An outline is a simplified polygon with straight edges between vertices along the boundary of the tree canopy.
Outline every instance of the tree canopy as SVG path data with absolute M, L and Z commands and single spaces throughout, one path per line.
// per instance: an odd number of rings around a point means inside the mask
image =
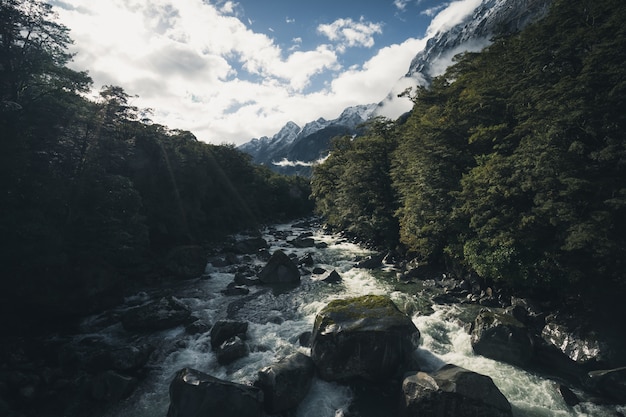
M 626 33 L 622 23 L 626 15 L 626 3 L 616 0 L 556 0 L 547 16 L 517 34 L 496 37 L 491 45 L 479 53 L 466 53 L 428 88 L 414 92 L 414 107 L 408 116 L 389 128 L 394 146 L 388 159 L 379 157 L 379 148 L 373 144 L 377 133 L 351 139 L 345 137 L 326 161 L 314 171 L 313 194 L 317 199 L 317 209 L 331 224 L 346 225 L 370 238 L 376 234 L 367 231 L 368 213 L 377 211 L 355 199 L 341 199 L 357 185 L 378 195 L 370 201 L 386 213 L 395 209 L 396 233 L 407 250 L 423 262 L 444 263 L 517 288 L 567 288 L 572 292 L 604 287 L 608 292 L 624 286 L 626 182 L 626 116 L 623 111 L 625 92 Z M 376 164 L 360 164 L 360 172 L 348 169 L 356 151 Z M 386 173 L 381 178 L 391 179 L 392 195 L 380 191 L 378 169 Z M 395 223 L 388 219 L 385 228 Z
M 0 199 L 0 234 L 2 241 L 2 303 L 7 309 L 19 302 L 25 306 L 37 304 L 35 293 L 46 299 L 85 295 L 83 303 L 87 305 L 102 294 L 99 290 L 126 285 L 130 281 L 144 279 L 160 266 L 159 260 L 175 246 L 210 244 L 229 234 L 269 222 L 308 214 L 311 210 L 309 182 L 299 177 L 286 178 L 253 165 L 248 156 L 229 145 L 213 145 L 197 141 L 193 134 L 152 123 L 146 116 L 148 112 L 130 105 L 131 96 L 118 86 L 103 86 L 98 100 L 87 99 L 83 94 L 93 88 L 88 73 L 74 71 L 67 66 L 73 57 L 66 51 L 71 42 L 67 28 L 56 22 L 51 6 L 39 0 L 0 0 L 0 181 L 2 192 Z

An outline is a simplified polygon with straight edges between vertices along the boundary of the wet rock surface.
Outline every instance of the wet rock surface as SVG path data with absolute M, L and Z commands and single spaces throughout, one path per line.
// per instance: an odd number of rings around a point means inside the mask
M 263 394 L 261 390 L 255 387 L 222 380 L 193 369 L 186 368 L 179 371 L 174 378 L 169 388 L 170 402 L 167 417 L 197 417 L 201 416 L 240 417 L 261 417 L 263 412 Z
M 257 380 L 254 385 L 258 387 L 264 392 L 265 403 L 265 411 L 270 414 L 278 414 L 297 407 L 309 392 L 315 372 L 313 360 L 310 357 L 301 353 L 296 353 L 282 359 L 274 364 L 264 368 L 259 371 Z
M 616 404 L 626 404 L 626 367 L 616 368 L 616 369 L 592 371 L 588 373 L 589 379 L 589 383 L 593 390 Z
M 316 317 L 312 338 L 311 356 L 316 365 L 318 373 L 325 380 L 344 380 L 357 377 L 375 381 L 390 378 L 411 360 L 412 353 L 417 346 L 420 334 L 410 318 L 400 311 L 388 297 L 371 295 L 334 301 L 321 310 Z
M 333 284 L 341 283 L 342 279 L 339 273 L 335 270 L 334 270 L 324 276 L 321 280 L 322 281 L 326 283 Z
M 296 264 L 281 250 L 277 250 L 272 255 L 265 266 L 258 275 L 260 282 L 264 284 L 298 284 L 300 281 L 300 272 Z
M 210 333 L 211 339 L 211 347 L 215 350 L 228 340 L 235 337 L 238 337 L 245 340 L 248 329 L 248 322 L 237 321 L 233 320 L 221 320 L 216 322 L 212 328 Z
M 484 309 L 478 315 L 474 321 L 470 330 L 472 347 L 475 352 L 486 357 L 523 367 L 529 365 L 533 357 L 534 351 L 533 340 L 527 327 L 517 320 L 510 314 Z
M 432 374 L 419 372 L 406 376 L 402 385 L 403 397 L 400 408 L 402 417 L 419 417 L 423 416 L 438 417 L 512 417 L 511 405 L 489 377 L 465 369 L 454 365 L 447 365 Z
M 593 365 L 599 362 L 606 364 L 610 363 L 609 353 L 607 352 L 608 346 L 600 340 L 598 335 L 592 332 L 583 335 L 579 329 L 573 329 L 564 324 L 554 321 L 549 317 L 547 322 L 541 332 L 541 336 L 548 344 L 552 345 L 560 350 L 568 357 L 575 362 L 581 365 Z
M 131 331 L 151 331 L 167 329 L 184 323 L 191 317 L 191 310 L 188 306 L 178 299 L 170 296 L 161 298 L 157 301 L 129 310 L 122 316 L 121 321 L 125 329 Z
M 246 342 L 238 336 L 233 336 L 225 341 L 214 349 L 218 363 L 222 365 L 226 365 L 231 363 L 248 355 L 250 350 Z
M 59 334 L 8 340 L 0 346 L 0 414 L 10 417 L 88 416 L 125 417 L 164 415 L 168 407 L 166 390 L 177 371 L 184 367 L 199 369 L 186 371 L 191 386 L 177 385 L 170 409 L 171 415 L 193 415 L 214 399 L 202 399 L 209 392 L 225 393 L 226 387 L 213 391 L 197 388 L 217 381 L 235 385 L 232 402 L 256 380 L 257 386 L 249 412 L 295 416 L 299 407 L 326 415 L 377 417 L 398 415 L 402 376 L 405 369 L 418 369 L 409 351 L 438 366 L 426 368 L 425 375 L 433 379 L 441 362 L 439 347 L 452 343 L 447 334 L 436 335 L 450 323 L 439 323 L 428 337 L 436 339 L 432 353 L 415 347 L 419 334 L 412 322 L 441 310 L 455 312 L 450 319 L 472 324 L 483 306 L 490 306 L 496 318 L 475 324 L 475 330 L 492 343 L 491 351 L 505 351 L 513 359 L 498 358 L 560 382 L 550 386 L 555 396 L 585 414 L 615 417 L 620 414 L 597 413 L 589 404 L 624 404 L 624 371 L 620 351 L 584 320 L 576 322 L 582 310 L 570 309 L 567 316 L 547 305 L 512 296 L 472 275 L 456 277 L 435 267 L 405 263 L 395 255 L 386 257 L 372 269 L 353 269 L 355 262 L 366 259 L 371 250 L 340 255 L 334 242 L 341 242 L 343 251 L 347 240 L 333 240 L 329 249 L 325 239 L 298 228 L 282 226 L 268 230 L 262 239 L 255 235 L 232 238 L 223 248 L 212 251 L 200 276 L 193 277 L 206 262 L 197 260 L 195 272 L 186 274 L 164 271 L 171 279 L 156 287 L 128 296 L 121 305 L 75 323 Z M 385 302 L 372 302 L 371 308 L 353 307 L 353 294 L 366 293 L 372 286 L 371 275 L 390 283 L 419 289 L 411 294 L 393 293 L 393 309 L 386 309 Z M 525 343 L 508 343 L 518 340 L 510 326 L 515 321 L 526 329 L 533 347 L 530 361 Z M 427 394 L 449 411 L 450 401 L 477 407 L 467 399 L 450 400 L 443 388 Z M 333 398 L 335 392 L 349 392 L 350 408 Z M 322 411 L 311 405 L 311 396 L 322 404 L 337 404 L 335 409 Z M 262 282 L 259 275 L 267 267 L 278 280 Z M 323 332 L 313 322 L 316 312 L 323 313 Z M 332 389 L 321 394 L 319 384 L 332 384 Z M 377 293 L 392 293 L 389 288 L 375 285 Z M 180 405 L 181 397 L 190 399 L 190 409 Z M 296 247 L 290 241 L 301 239 L 304 247 Z M 386 318 L 403 316 L 396 324 Z M 311 363 L 317 375 L 310 380 Z M 280 250 L 279 261 L 269 259 Z M 600 350 L 594 354 L 595 339 Z M 281 271 L 269 265 L 282 265 Z M 296 283 L 282 286 L 284 280 Z M 127 404 L 138 404 L 132 411 Z M 342 312 L 340 306 L 352 305 Z M 470 332 L 469 324 L 462 332 Z M 305 322 L 303 314 L 311 315 Z

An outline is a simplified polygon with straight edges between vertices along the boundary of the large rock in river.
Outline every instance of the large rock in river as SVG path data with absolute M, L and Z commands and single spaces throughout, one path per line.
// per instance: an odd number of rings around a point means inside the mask
M 261 390 L 255 387 L 225 381 L 193 369 L 185 368 L 177 372 L 169 387 L 170 401 L 167 417 L 202 417 L 206 416 L 219 417 L 261 417 L 263 413 L 263 394 Z
M 626 367 L 622 367 L 614 369 L 593 371 L 589 373 L 589 381 L 593 389 L 613 402 L 620 404 L 626 404 Z
M 475 353 L 496 360 L 522 367 L 527 366 L 533 357 L 534 350 L 534 346 L 532 338 L 526 326 L 514 318 L 512 315 L 498 312 L 483 308 L 474 321 L 471 327 L 471 344 Z
M 548 321 L 542 330 L 541 337 L 548 343 L 556 347 L 572 360 L 581 365 L 589 365 L 593 366 L 596 362 L 601 362 L 610 363 L 609 350 L 607 346 L 601 342 L 597 334 L 592 333 L 584 335 L 579 331 L 573 331 L 566 325 L 552 321 Z
M 258 275 L 260 282 L 264 284 L 298 284 L 300 281 L 300 272 L 297 265 L 281 250 L 276 250 L 272 255 L 265 266 Z
M 311 386 L 313 377 L 315 372 L 314 364 L 311 358 L 301 353 L 296 353 L 282 359 L 276 363 L 261 369 L 258 373 L 258 379 L 255 385 L 263 390 L 265 401 L 265 409 L 267 413 L 272 415 L 281 413 L 294 408 L 305 398 Z
M 246 338 L 248 327 L 248 322 L 229 320 L 220 320 L 215 323 L 210 332 L 212 349 L 214 350 L 224 343 L 226 341 L 234 337 L 238 337 L 242 339 Z
M 406 376 L 402 384 L 403 398 L 400 415 L 404 417 L 420 417 L 424 416 L 433 417 L 512 417 L 511 405 L 495 385 L 490 377 L 476 373 L 454 365 L 446 365 L 432 374 L 420 372 Z
M 327 380 L 344 380 L 356 377 L 377 381 L 391 377 L 411 361 L 413 353 L 418 343 L 420 335 L 419 331 L 408 316 L 400 311 L 388 297 L 375 295 L 368 295 L 354 298 L 333 301 L 321 310 L 316 317 L 312 338 L 311 356 L 316 365 L 320 377 Z

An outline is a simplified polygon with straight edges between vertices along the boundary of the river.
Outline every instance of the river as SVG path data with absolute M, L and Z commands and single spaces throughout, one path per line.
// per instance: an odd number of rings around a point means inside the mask
M 89 317 L 82 322 L 80 338 L 103 337 L 115 345 L 146 340 L 159 346 L 151 360 L 148 373 L 136 391 L 127 399 L 108 413 L 106 417 L 166 417 L 169 401 L 168 386 L 176 371 L 185 367 L 191 367 L 220 378 L 242 383 L 250 383 L 255 379 L 258 370 L 285 355 L 297 351 L 308 354 L 310 350 L 297 343 L 300 334 L 312 330 L 316 313 L 331 300 L 367 294 L 388 294 L 402 310 L 409 313 L 422 334 L 421 347 L 415 352 L 423 370 L 433 370 L 445 363 L 452 363 L 491 377 L 510 402 L 516 417 L 561 416 L 613 417 L 626 412 L 626 407 L 602 406 L 585 403 L 572 407 L 567 406 L 555 387 L 555 382 L 514 367 L 473 354 L 464 320 L 471 315 L 470 306 L 456 305 L 431 305 L 427 298 L 394 291 L 392 270 L 374 272 L 354 267 L 356 259 L 368 256 L 369 251 L 340 237 L 313 230 L 314 241 L 327 247 L 296 249 L 286 241 L 311 229 L 286 224 L 269 228 L 263 232 L 272 252 L 279 249 L 299 257 L 311 252 L 316 266 L 339 272 L 343 280 L 338 285 L 321 282 L 319 275 L 303 275 L 301 285 L 288 291 L 276 292 L 263 287 L 251 287 L 251 295 L 227 296 L 220 293 L 234 278 L 232 267 L 216 268 L 208 264 L 206 272 L 212 278 L 186 281 L 176 287 L 140 293 L 127 298 L 126 303 L 117 309 L 116 314 L 166 293 L 174 295 L 192 308 L 196 316 L 209 323 L 228 318 L 249 321 L 248 340 L 251 350 L 250 355 L 227 366 L 220 366 L 210 348 L 209 333 L 189 335 L 182 326 L 147 336 L 129 335 L 118 322 L 112 323 L 101 315 Z M 315 379 L 309 394 L 297 410 L 297 417 L 333 417 L 345 415 L 353 400 L 353 392 L 346 386 Z M 385 412 L 374 407 L 359 413 L 366 417 L 389 417 Z M 246 262 L 260 265 L 265 263 L 253 257 Z

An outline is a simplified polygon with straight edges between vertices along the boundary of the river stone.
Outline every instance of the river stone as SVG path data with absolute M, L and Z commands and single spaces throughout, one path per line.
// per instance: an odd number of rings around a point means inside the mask
M 542 330 L 541 336 L 545 341 L 559 349 L 572 360 L 582 365 L 592 363 L 602 359 L 603 353 L 602 347 L 596 335 L 590 335 L 590 337 L 584 337 L 570 330 L 567 326 L 554 322 L 548 322 Z
M 191 335 L 207 333 L 211 328 L 211 324 L 203 320 L 199 319 L 185 326 L 186 333 Z
M 148 361 L 151 354 L 154 350 L 154 346 L 147 344 L 134 345 L 136 346 L 129 345 L 110 349 L 103 352 L 104 357 L 103 358 L 108 367 L 117 371 L 128 372 L 136 371 L 142 369 Z
M 229 285 L 226 289 L 221 291 L 222 294 L 226 296 L 234 296 L 247 295 L 251 292 L 250 291 L 246 286 L 238 285 Z
M 261 417 L 263 413 L 263 394 L 261 390 L 255 387 L 221 380 L 212 376 L 190 368 L 185 368 L 177 372 L 169 388 L 170 402 L 167 417 L 201 417 L 205 416 L 222 417 Z
M 274 364 L 261 369 L 258 373 L 258 379 L 255 385 L 263 390 L 265 401 L 265 409 L 268 414 L 278 414 L 297 407 L 301 401 L 305 398 L 311 386 L 313 377 L 315 372 L 314 363 L 310 357 L 301 353 L 296 353 L 282 359 Z
M 268 242 L 264 238 L 260 237 L 250 237 L 236 242 L 227 248 L 226 249 L 238 254 L 244 255 L 245 254 L 253 254 L 263 249 L 268 249 Z
M 272 255 L 265 266 L 258 275 L 260 282 L 264 284 L 296 284 L 300 282 L 300 272 L 296 264 L 281 250 L 276 250 Z
M 249 348 L 247 344 L 238 336 L 234 336 L 225 341 L 218 347 L 214 349 L 215 351 L 218 363 L 222 365 L 226 365 L 246 356 L 249 354 Z
M 256 274 L 253 270 L 245 273 L 240 272 L 236 272 L 234 278 L 234 283 L 240 286 L 244 285 L 245 286 L 251 286 L 255 285 L 260 284 L 259 279 L 255 276 Z
M 412 359 L 412 355 L 418 344 L 420 333 L 409 317 L 400 311 L 387 296 L 367 295 L 354 298 L 332 301 L 317 314 L 312 337 L 311 356 L 317 368 L 319 376 L 326 380 L 344 380 L 356 377 L 377 381 L 391 377 Z
M 495 385 L 490 377 L 476 373 L 454 365 L 446 365 L 437 371 L 431 374 L 420 372 L 406 376 L 402 384 L 403 398 L 401 405 L 401 416 L 406 417 L 420 417 L 424 416 L 433 417 L 512 417 L 511 405 Z
M 244 339 L 248 329 L 248 322 L 237 321 L 233 320 L 220 320 L 215 323 L 210 332 L 212 349 L 215 350 L 223 344 L 224 342 L 233 337 L 238 336 L 242 339 Z
M 191 310 L 183 302 L 172 296 L 168 296 L 142 306 L 134 308 L 128 311 L 122 316 L 121 321 L 124 328 L 129 331 L 153 331 L 166 329 L 180 325 L 186 322 L 191 317 Z
M 574 392 L 568 387 L 562 384 L 557 384 L 557 390 L 565 402 L 569 407 L 573 407 L 579 404 L 580 400 Z
M 486 309 L 482 309 L 472 324 L 470 331 L 471 335 L 471 344 L 475 353 L 496 360 L 522 367 L 527 366 L 533 357 L 534 350 L 532 338 L 526 326 L 509 314 L 501 313 Z
M 308 252 L 310 253 L 307 253 L 303 256 L 298 259 L 298 264 L 310 267 L 314 266 L 315 262 L 313 258 L 312 253 Z
M 310 248 L 315 246 L 315 242 L 313 238 L 308 236 L 306 233 L 286 242 L 297 248 Z
M 367 269 L 375 269 L 381 266 L 382 265 L 382 261 L 385 255 L 383 254 L 378 254 L 374 255 L 371 255 L 360 261 L 355 265 L 356 268 Z
M 129 396 L 134 390 L 138 384 L 138 380 L 133 377 L 122 375 L 111 370 L 98 374 L 91 382 L 91 395 L 93 399 L 100 401 L 105 401 L 108 403 L 116 403 Z
M 335 270 L 334 270 L 329 273 L 323 278 L 320 280 L 323 281 L 323 282 L 333 284 L 342 282 L 342 278 L 339 273 Z
M 607 397 L 614 402 L 620 404 L 626 404 L 626 367 L 619 368 L 608 370 L 601 370 L 589 372 L 589 378 L 594 389 L 602 395 Z

